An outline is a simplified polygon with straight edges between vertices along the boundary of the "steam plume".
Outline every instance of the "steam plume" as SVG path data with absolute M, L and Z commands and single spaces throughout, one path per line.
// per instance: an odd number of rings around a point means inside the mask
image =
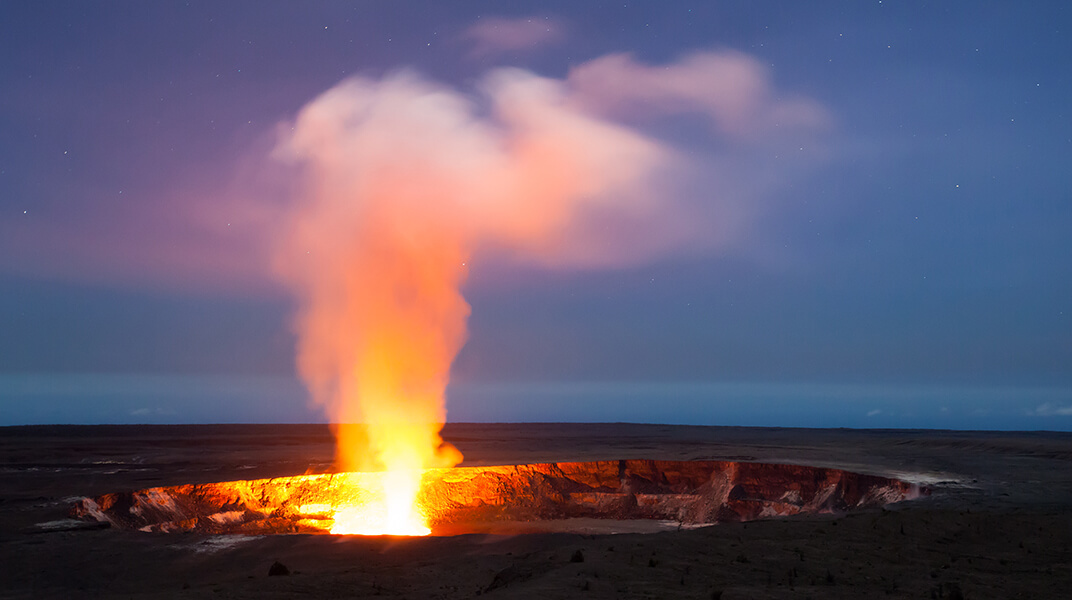
M 313 396 L 339 425 L 339 465 L 351 469 L 368 470 L 449 466 L 461 459 L 456 450 L 443 446 L 438 433 L 445 418 L 444 394 L 452 361 L 465 341 L 469 308 L 460 291 L 473 253 L 492 249 L 552 265 L 618 265 L 638 261 L 703 235 L 703 225 L 669 206 L 671 176 L 685 161 L 666 144 L 598 115 L 620 109 L 602 87 L 621 88 L 628 77 L 643 79 L 646 90 L 620 96 L 620 103 L 653 106 L 661 110 L 707 110 L 721 127 L 736 136 L 746 127 L 762 128 L 769 120 L 796 113 L 774 103 L 756 62 L 737 54 L 692 57 L 664 74 L 621 56 L 595 61 L 562 82 L 514 69 L 495 70 L 481 82 L 479 95 L 468 96 L 405 71 L 377 80 L 353 77 L 304 106 L 276 152 L 303 169 L 304 187 L 279 248 L 276 270 L 300 298 L 298 367 Z M 719 75 L 735 74 L 722 85 L 740 90 L 719 88 Z M 761 110 L 742 109 L 752 98 Z M 349 423 L 367 423 L 367 430 L 354 428 Z
M 518 71 L 501 71 L 488 79 L 485 88 L 494 116 L 479 118 L 476 105 L 463 96 L 405 72 L 377 81 L 357 78 L 343 82 L 303 108 L 278 152 L 303 166 L 306 184 L 277 260 L 278 271 L 300 296 L 298 368 L 315 398 L 339 424 L 339 465 L 349 469 L 422 468 L 455 464 L 461 455 L 441 445 L 438 431 L 445 419 L 444 396 L 451 362 L 463 344 L 469 307 L 459 291 L 467 275 L 467 262 L 480 244 L 493 244 L 552 262 L 600 259 L 598 250 L 569 239 L 584 211 L 621 205 L 623 210 L 642 211 L 648 177 L 667 157 L 667 151 L 636 133 L 569 108 L 561 84 Z M 367 431 L 344 424 L 366 423 Z
M 470 57 L 481 58 L 507 52 L 529 50 L 554 43 L 562 39 L 563 26 L 557 19 L 535 16 L 520 18 L 510 18 L 490 17 L 482 19 L 470 27 L 460 37 L 471 46 Z

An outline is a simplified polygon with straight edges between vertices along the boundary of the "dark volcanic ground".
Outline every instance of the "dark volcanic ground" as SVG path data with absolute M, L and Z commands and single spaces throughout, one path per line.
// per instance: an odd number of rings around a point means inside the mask
M 1072 591 L 1072 434 L 764 429 L 603 424 L 454 425 L 444 433 L 466 456 L 466 465 L 629 459 L 728 460 L 807 464 L 896 477 L 929 485 L 933 494 L 920 500 L 848 516 L 814 516 L 648 534 L 594 535 L 551 533 L 510 536 L 469 535 L 418 539 L 315 536 L 214 536 L 71 528 L 66 512 L 77 497 L 166 485 L 260 478 L 329 470 L 333 451 L 331 434 L 322 426 L 126 426 L 0 428 L 0 597 L 261 597 L 530 598 L 595 597 L 604 598 L 1067 598 Z M 289 568 L 288 576 L 267 576 L 275 560 Z

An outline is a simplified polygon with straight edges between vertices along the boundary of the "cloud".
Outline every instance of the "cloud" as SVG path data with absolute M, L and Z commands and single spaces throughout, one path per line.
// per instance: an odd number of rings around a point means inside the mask
M 252 214 L 233 214 L 245 207 L 255 207 L 255 202 L 239 203 L 218 196 L 214 205 L 196 205 L 185 198 L 147 198 L 143 204 L 132 204 L 107 219 L 92 214 L 79 222 L 28 218 L 25 223 L 0 226 L 0 250 L 7 254 L 8 264 L 3 265 L 4 270 L 29 276 L 86 282 L 106 282 L 120 285 L 133 281 L 141 285 L 165 282 L 184 289 L 209 288 L 217 291 L 238 292 L 264 289 L 268 274 L 265 264 L 267 241 L 257 227 L 264 224 Z
M 878 409 L 874 409 L 867 412 L 865 416 L 871 417 L 876 416 L 882 413 L 882 410 Z
M 0 270 L 35 278 L 152 288 L 163 287 L 188 291 L 234 294 L 264 293 L 275 288 L 267 262 L 274 222 L 278 220 L 291 177 L 277 166 L 267 170 L 264 159 L 267 138 L 274 144 L 276 138 L 273 131 L 242 150 L 231 162 L 178 164 L 174 169 L 188 175 L 179 181 L 169 174 L 130 174 L 139 181 L 118 193 L 88 186 L 70 194 L 63 213 L 32 212 L 17 219 L 0 219 Z
M 144 407 L 131 410 L 129 414 L 132 416 L 145 416 L 149 415 L 162 416 L 176 415 L 176 411 L 173 409 L 168 409 L 160 407 L 151 408 L 145 407 Z
M 779 97 L 773 88 L 767 68 L 755 58 L 739 52 L 730 51 L 716 52 L 696 52 L 677 62 L 665 65 L 649 65 L 638 62 L 630 54 L 611 54 L 580 65 L 569 73 L 569 82 L 576 91 L 576 99 L 590 110 L 613 115 L 656 115 L 689 112 L 705 115 L 717 132 L 740 138 L 747 138 L 770 134 L 779 130 L 820 129 L 830 125 L 831 117 L 823 107 L 813 100 L 801 97 Z
M 465 227 L 474 252 L 565 268 L 626 266 L 677 252 L 703 252 L 747 242 L 754 216 L 770 208 L 763 202 L 814 162 L 804 152 L 781 156 L 773 169 L 766 144 L 782 144 L 781 133 L 820 136 L 830 116 L 814 101 L 786 96 L 774 88 L 766 66 L 739 52 L 699 52 L 665 64 L 646 64 L 619 53 L 577 65 L 565 78 L 545 77 L 522 69 L 496 68 L 465 88 L 439 84 L 404 68 L 381 79 L 349 78 L 313 101 L 300 115 L 301 134 L 293 136 L 288 122 L 251 143 L 231 164 L 215 165 L 188 181 L 149 179 L 119 196 L 87 191 L 62 218 L 29 215 L 0 221 L 0 270 L 48 278 L 214 293 L 279 293 L 271 264 L 273 250 L 302 184 L 297 159 L 289 165 L 265 159 L 281 136 L 313 166 L 337 178 L 349 177 L 355 163 L 367 166 L 369 173 L 394 172 L 406 191 L 398 198 L 409 205 L 430 197 L 425 214 Z M 483 53 L 525 41 L 526 47 L 555 42 L 562 29 L 552 19 L 485 19 L 467 35 Z M 657 118 L 677 113 L 710 125 L 712 146 L 685 148 L 658 134 Z M 331 218 L 315 226 L 330 232 L 347 221 Z M 530 33 L 504 36 L 515 27 Z
M 1072 416 L 1072 405 L 1063 405 L 1055 403 L 1044 403 L 1028 413 L 1031 415 L 1036 416 Z
M 469 54 L 474 58 L 482 58 L 508 52 L 527 51 L 559 42 L 563 37 L 563 27 L 560 22 L 549 17 L 530 16 L 522 18 L 507 18 L 493 17 L 481 19 L 463 32 L 460 38 L 471 46 Z

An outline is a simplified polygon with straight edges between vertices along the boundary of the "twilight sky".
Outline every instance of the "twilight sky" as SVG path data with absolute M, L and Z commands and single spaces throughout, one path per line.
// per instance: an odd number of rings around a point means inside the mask
M 499 130 L 503 81 L 522 73 L 551 85 L 570 114 L 596 119 L 659 149 L 660 165 L 639 189 L 635 215 L 594 215 L 568 238 L 529 252 L 489 242 L 474 255 L 464 293 L 472 307 L 467 344 L 454 365 L 447 417 L 454 421 L 614 421 L 826 427 L 920 427 L 1072 430 L 1072 11 L 1062 2 L 869 2 L 307 2 L 6 2 L 0 8 L 0 425 L 29 423 L 322 421 L 294 376 L 293 298 L 272 273 L 273 250 L 296 188 L 294 170 L 276 149 L 303 106 L 350 77 L 374 86 L 386 81 L 420 81 L 466 103 L 476 124 Z M 601 177 L 634 176 L 638 165 L 623 159 Z

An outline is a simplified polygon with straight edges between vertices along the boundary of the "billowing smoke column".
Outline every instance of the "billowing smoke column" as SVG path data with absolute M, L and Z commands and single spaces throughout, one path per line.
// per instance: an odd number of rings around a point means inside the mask
M 465 341 L 469 307 L 461 293 L 471 255 L 479 249 L 507 252 L 547 264 L 600 265 L 633 262 L 694 235 L 687 219 L 655 208 L 664 200 L 671 167 L 680 163 L 668 147 L 634 130 L 597 116 L 598 94 L 581 95 L 583 88 L 631 75 L 634 64 L 620 57 L 614 64 L 592 67 L 580 82 L 561 82 L 517 70 L 499 70 L 485 78 L 475 99 L 404 72 L 373 80 L 353 77 L 305 105 L 277 150 L 278 156 L 300 166 L 304 183 L 277 257 L 277 271 L 300 299 L 298 367 L 316 402 L 323 404 L 337 427 L 338 465 L 346 470 L 385 471 L 384 509 L 353 517 L 354 522 L 391 522 L 387 529 L 357 525 L 353 529 L 395 532 L 425 532 L 412 506 L 422 469 L 457 464 L 462 456 L 438 437 L 445 415 L 444 395 L 451 363 Z M 660 93 L 679 103 L 681 93 L 650 76 L 644 103 L 658 102 Z
M 493 116 L 479 118 L 476 106 L 461 95 L 405 73 L 379 80 L 349 79 L 304 107 L 279 151 L 304 167 L 305 187 L 278 260 L 279 272 L 300 296 L 298 368 L 317 402 L 324 404 L 337 427 L 339 467 L 349 470 L 389 471 L 396 492 L 384 491 L 392 505 L 392 494 L 415 497 L 421 469 L 458 464 L 461 454 L 443 443 L 438 433 L 445 419 L 444 395 L 451 363 L 465 341 L 469 308 L 460 291 L 472 253 L 481 244 L 493 244 L 557 262 L 576 252 L 579 260 L 595 260 L 594 249 L 568 239 L 587 210 L 621 206 L 623 210 L 641 211 L 647 179 L 664 159 L 665 151 L 643 137 L 568 107 L 559 84 L 519 72 L 500 72 L 486 82 Z

